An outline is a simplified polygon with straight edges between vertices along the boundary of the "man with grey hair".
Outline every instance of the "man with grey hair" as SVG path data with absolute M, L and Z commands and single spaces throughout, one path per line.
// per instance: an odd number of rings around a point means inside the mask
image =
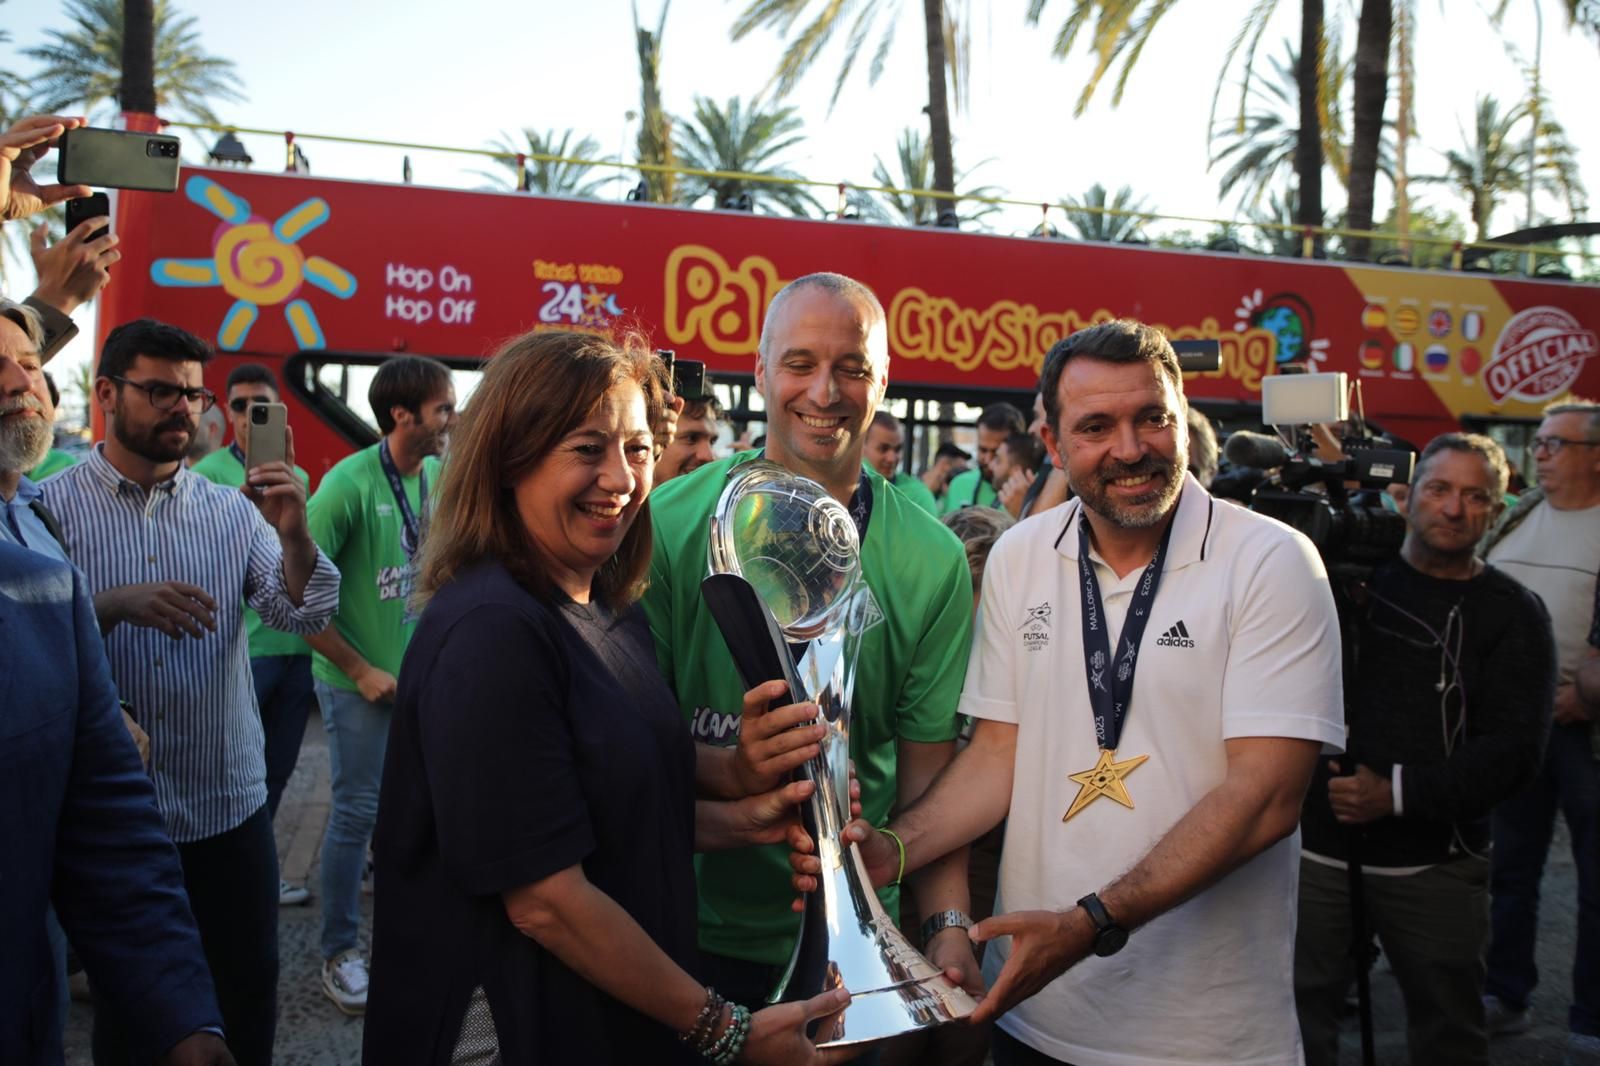
M 1487 1063 L 1483 994 L 1488 918 L 1490 811 L 1525 787 L 1538 772 L 1554 685 L 1555 653 L 1548 615 L 1536 595 L 1475 555 L 1483 534 L 1501 510 L 1508 465 L 1498 444 L 1481 434 L 1447 433 L 1430 442 L 1415 465 L 1401 553 L 1376 568 L 1349 602 L 1346 652 L 1360 666 L 1346 679 L 1347 756 L 1321 765 L 1304 803 L 1294 987 L 1308 1066 L 1329 1066 L 1336 1061 L 1345 996 L 1354 980 L 1349 861 L 1361 864 L 1366 927 L 1355 938 L 1377 936 L 1405 995 L 1411 1062 Z
M 1573 400 L 1548 407 L 1530 445 L 1539 485 L 1527 492 L 1488 538 L 1485 557 L 1539 596 L 1552 618 L 1558 655 L 1558 671 L 1549 741 L 1538 776 L 1527 790 L 1501 804 L 1495 813 L 1492 876 L 1492 930 L 1485 1001 L 1491 1033 L 1519 1032 L 1528 1027 L 1527 1007 L 1539 977 L 1535 965 L 1539 887 L 1558 808 L 1566 818 L 1578 880 L 1578 925 L 1568 1043 L 1569 1061 L 1600 1062 L 1600 765 L 1595 758 L 1593 715 L 1577 694 L 1575 676 L 1585 658 L 1600 551 L 1600 404 Z
M 63 561 L 68 561 L 58 524 L 41 501 L 41 491 L 24 473 L 42 462 L 53 441 L 54 409 L 44 377 L 41 350 L 45 342 L 42 324 L 33 309 L 0 297 L 0 518 L 0 538 Z
M 863 460 L 866 435 L 886 391 L 889 359 L 884 311 L 873 292 L 853 279 L 827 273 L 804 276 L 780 291 L 767 311 L 754 373 L 767 410 L 766 460 L 816 481 L 848 508 L 860 535 L 862 576 L 886 620 L 867 629 L 862 639 L 850 737 L 864 815 L 880 825 L 892 809 L 915 800 L 954 755 L 958 703 L 971 624 L 971 578 L 959 541 Z M 741 713 L 745 688 L 699 590 L 707 570 L 709 518 L 732 470 L 757 456 L 741 452 L 671 481 L 650 496 L 655 538 L 649 585 L 643 603 L 657 646 L 658 660 L 700 747 L 697 776 L 702 793 L 732 798 L 771 788 L 812 752 L 823 727 L 805 725 L 816 712 L 804 704 L 767 713 L 765 705 Z M 792 911 L 786 848 L 778 846 L 702 855 L 699 866 L 701 977 L 729 998 L 750 1006 L 762 1002 L 790 957 L 800 921 Z M 913 883 L 921 913 L 935 916 L 926 950 L 936 965 L 959 968 L 975 982 L 976 968 L 960 914 L 968 909 L 965 851 Z M 891 915 L 898 911 L 898 886 L 879 893 Z

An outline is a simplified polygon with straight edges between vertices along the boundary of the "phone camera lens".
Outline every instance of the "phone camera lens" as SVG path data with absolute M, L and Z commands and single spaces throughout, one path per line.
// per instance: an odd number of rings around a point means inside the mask
M 266 407 L 258 404 L 253 406 L 251 410 L 251 416 L 252 424 L 259 425 L 264 425 L 268 420 L 268 413 Z

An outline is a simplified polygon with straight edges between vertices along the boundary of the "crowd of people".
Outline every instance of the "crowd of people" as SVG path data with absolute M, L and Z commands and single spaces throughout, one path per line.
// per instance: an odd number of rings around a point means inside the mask
M 906 427 L 882 408 L 891 375 L 884 307 L 860 281 L 825 272 L 792 280 L 768 306 L 752 366 L 767 429 L 762 448 L 718 454 L 727 415 L 710 396 L 678 397 L 641 338 L 534 331 L 502 346 L 462 411 L 442 363 L 401 355 L 379 366 L 368 396 L 381 437 L 310 484 L 286 432 L 283 459 L 251 460 L 252 412 L 282 397 L 266 366 L 232 365 L 221 397 L 205 385 L 210 346 L 179 327 L 146 319 L 116 325 L 95 355 L 93 398 L 107 433 L 78 463 L 51 454 L 55 404 L 44 370 L 116 263 L 116 239 L 88 223 L 56 242 L 34 241 L 41 285 L 25 302 L 0 299 L 0 841 L 0 1062 L 60 1063 L 69 957 L 89 974 L 96 1063 L 271 1063 L 277 1016 L 279 907 L 318 902 L 322 989 L 337 1010 L 363 1016 L 366 1063 L 668 1062 L 1030 1064 L 1335 1063 L 1344 1004 L 1375 942 L 1404 991 L 1413 1063 L 1488 1063 L 1491 1036 L 1528 1026 L 1541 881 L 1557 811 L 1566 819 L 1579 883 L 1566 1058 L 1600 1063 L 1600 404 L 1572 400 L 1549 408 L 1532 440 L 1539 484 L 1507 507 L 1508 460 L 1488 436 L 1449 432 L 1427 443 L 1403 486 L 1404 544 L 1361 578 L 1334 578 L 1303 535 L 1208 491 L 1219 465 L 1216 428 L 1186 399 L 1176 354 L 1159 331 L 1127 319 L 1081 329 L 1045 354 L 1033 415 L 997 402 L 976 419 L 976 456 L 947 441 L 919 476 L 908 469 Z M 828 988 L 770 1006 L 799 932 L 794 894 L 817 888 L 821 854 L 796 817 L 815 785 L 793 773 L 820 750 L 816 707 L 742 680 L 702 594 L 712 513 L 730 474 L 758 457 L 813 481 L 847 508 L 879 615 L 863 633 L 849 734 L 855 818 L 846 829 L 884 906 L 929 960 L 979 1001 L 970 1018 L 899 1042 L 818 1049 L 808 1033 L 867 989 Z M 313 711 L 328 733 L 332 792 L 316 893 L 280 878 L 272 822 Z M 84 189 L 36 184 L 29 168 L 74 121 L 44 117 L 0 134 L 0 217 L 10 225 Z M 374 894 L 372 928 L 362 936 L 363 885 Z M 232 427 L 205 448 L 203 418 Z

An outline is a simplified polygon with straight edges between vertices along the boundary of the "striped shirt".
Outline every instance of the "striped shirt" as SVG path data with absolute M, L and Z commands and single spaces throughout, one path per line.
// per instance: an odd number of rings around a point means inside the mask
M 253 607 L 272 628 L 301 635 L 320 633 L 338 607 L 339 572 L 321 551 L 298 608 L 286 591 L 279 536 L 240 490 L 218 486 L 184 468 L 148 493 L 115 470 L 97 445 L 86 460 L 44 483 L 44 499 L 63 527 L 71 560 L 85 573 L 91 593 L 136 583 L 179 581 L 202 587 L 216 602 L 216 629 L 199 638 L 172 638 L 157 629 L 119 623 L 104 639 L 115 683 L 151 740 L 150 768 L 159 807 L 175 842 L 190 842 L 215 836 L 238 826 L 266 802 L 263 736 L 249 666 L 242 603 Z

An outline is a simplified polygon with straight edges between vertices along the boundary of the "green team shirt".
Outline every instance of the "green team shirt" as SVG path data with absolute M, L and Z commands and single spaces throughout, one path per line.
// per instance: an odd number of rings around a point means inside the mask
M 36 483 L 77 463 L 78 459 L 74 455 L 52 447 L 47 453 L 46 457 L 32 470 L 25 475 L 32 481 Z
M 997 494 L 986 478 L 982 478 L 981 472 L 974 468 L 955 475 L 949 482 L 942 502 L 940 514 L 947 514 L 969 505 L 992 507 L 996 505 Z M 975 487 L 979 493 L 974 500 Z
M 255 610 L 245 606 L 244 611 L 249 654 L 252 658 L 272 656 L 311 655 L 311 648 L 302 638 L 275 630 L 265 624 Z M 220 485 L 237 488 L 244 484 L 246 470 L 229 447 L 221 447 L 212 452 L 191 468 L 192 472 Z M 309 475 L 297 465 L 293 470 L 303 484 L 309 486 Z
M 965 674 L 972 627 L 972 582 L 961 544 L 952 533 L 868 469 L 873 505 L 862 555 L 863 574 L 885 618 L 864 634 L 853 696 L 850 746 L 862 792 L 863 817 L 882 825 L 896 801 L 896 740 L 933 743 L 952 740 L 958 732 L 956 709 Z M 655 545 L 643 605 L 654 635 L 659 662 L 696 740 L 717 746 L 734 746 L 745 688 L 698 588 L 708 569 L 708 521 L 731 467 L 758 454 L 750 452 L 724 459 L 665 484 L 650 496 Z M 792 894 L 786 846 L 778 845 L 708 853 L 698 857 L 700 945 L 708 952 L 775 966 L 789 961 L 800 919 L 788 909 Z M 898 888 L 886 888 L 879 893 L 891 916 L 898 913 Z
M 892 484 L 910 500 L 929 514 L 937 517 L 939 513 L 939 506 L 932 493 L 920 479 L 903 471 L 897 471 Z
M 412 577 L 402 544 L 403 518 L 381 464 L 376 444 L 345 458 L 328 471 L 308 505 L 308 522 L 313 539 L 341 571 L 340 606 L 333 622 L 340 634 L 371 665 L 396 676 L 415 625 L 406 612 Z M 335 687 L 355 691 L 358 687 L 324 655 L 313 652 L 313 676 Z M 422 514 L 418 475 L 401 479 L 414 513 Z M 434 457 L 423 459 L 431 495 L 437 489 L 440 464 Z

